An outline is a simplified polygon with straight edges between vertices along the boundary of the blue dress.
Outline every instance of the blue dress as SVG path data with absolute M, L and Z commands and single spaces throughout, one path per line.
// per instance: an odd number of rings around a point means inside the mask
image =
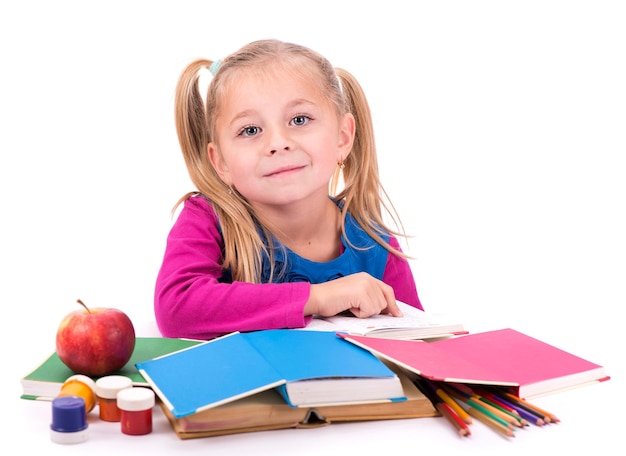
M 348 212 L 346 218 L 346 235 L 350 242 L 342 235 L 341 239 L 344 249 L 340 256 L 328 262 L 317 262 L 306 259 L 298 255 L 274 239 L 274 276 L 271 281 L 272 283 L 293 282 L 308 282 L 312 284 L 322 283 L 358 272 L 366 272 L 377 279 L 382 280 L 386 265 L 389 252 L 379 244 L 363 230 Z M 261 280 L 264 284 L 270 282 L 270 258 L 264 253 Z M 383 239 L 389 241 L 388 233 Z

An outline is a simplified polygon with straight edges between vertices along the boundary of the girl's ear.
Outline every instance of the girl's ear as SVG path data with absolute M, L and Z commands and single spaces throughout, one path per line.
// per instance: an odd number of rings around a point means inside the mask
M 341 121 L 338 139 L 338 162 L 344 160 L 350 153 L 353 146 L 355 134 L 355 121 L 354 116 L 350 113 L 344 115 Z
M 230 186 L 231 184 L 230 179 L 230 175 L 228 167 L 223 158 L 216 145 L 212 142 L 208 144 L 207 151 L 209 159 L 213 167 L 223 182 Z

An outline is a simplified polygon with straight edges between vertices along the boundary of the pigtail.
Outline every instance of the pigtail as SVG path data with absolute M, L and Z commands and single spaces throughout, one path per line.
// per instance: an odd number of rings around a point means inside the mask
M 208 135 L 206 113 L 203 99 L 199 89 L 200 72 L 211 65 L 212 61 L 200 59 L 189 64 L 180 75 L 175 92 L 175 122 L 178 139 L 188 172 L 192 181 L 198 186 L 199 183 L 208 181 L 206 174 L 211 173 L 207 153 Z M 171 213 L 186 199 L 196 192 L 189 192 L 181 198 L 175 205 Z
M 230 189 L 221 179 L 210 162 L 207 147 L 210 142 L 215 140 L 211 126 L 215 120 L 209 117 L 214 113 L 215 94 L 210 88 L 206 100 L 202 97 L 199 86 L 202 71 L 209 70 L 212 74 L 217 71 L 218 64 L 206 59 L 199 59 L 188 65 L 179 77 L 175 94 L 175 121 L 179 143 L 182 151 L 189 175 L 197 190 L 189 192 L 179 199 L 172 212 L 189 197 L 200 194 L 208 198 L 213 206 L 220 221 L 225 246 L 222 267 L 230 270 L 234 280 L 250 282 L 258 282 L 260 275 L 262 254 L 264 247 L 257 230 L 253 207 L 234 189 Z M 215 80 L 220 75 L 214 75 Z
M 197 162 L 206 151 L 206 147 L 208 143 L 204 103 L 199 90 L 199 71 L 212 63 L 206 60 L 198 60 L 187 66 L 179 78 L 175 95 L 175 122 L 179 142 L 189 170 L 195 172 L 198 168 Z
M 378 172 L 378 166 L 375 147 L 375 143 L 370 109 L 362 89 L 354 77 L 344 69 L 336 69 L 349 110 L 355 118 L 356 130 L 353 148 L 350 155 L 344 160 L 344 179 L 346 198 L 359 198 L 358 204 L 368 213 L 378 219 L 382 217 L 376 189 L 379 185 Z
M 362 87 L 358 82 L 348 71 L 338 68 L 336 70 L 349 110 L 354 116 L 356 129 L 353 149 L 345 161 L 343 171 L 344 189 L 337 195 L 337 199 L 345 200 L 344 211 L 349 211 L 367 233 L 390 250 L 394 252 L 380 237 L 386 231 L 396 235 L 404 236 L 404 231 L 398 215 L 385 190 L 380 180 L 372 117 L 368 102 Z M 395 228 L 389 228 L 383 217 L 383 211 L 390 219 Z

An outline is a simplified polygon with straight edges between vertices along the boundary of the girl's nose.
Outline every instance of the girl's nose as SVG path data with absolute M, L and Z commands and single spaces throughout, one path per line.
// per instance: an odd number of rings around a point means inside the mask
M 270 152 L 272 155 L 279 151 L 280 150 L 289 151 L 290 149 L 290 147 L 288 146 L 285 146 L 277 148 L 272 148 L 270 151 Z
M 283 128 L 277 127 L 272 129 L 269 141 L 269 151 L 272 155 L 280 151 L 287 151 L 291 150 L 291 146 L 289 141 L 289 137 L 288 132 Z

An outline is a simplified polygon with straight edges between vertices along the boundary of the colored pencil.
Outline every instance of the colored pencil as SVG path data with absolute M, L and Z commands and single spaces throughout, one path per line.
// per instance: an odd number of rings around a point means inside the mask
M 496 405 L 507 411 L 511 415 L 517 418 L 522 426 L 528 426 L 529 422 L 527 419 L 520 415 L 519 411 L 511 406 L 505 403 L 497 397 L 493 396 L 487 396 L 487 399 Z M 533 415 L 532 420 L 534 421 L 537 419 Z
M 540 417 L 544 422 L 546 424 L 551 422 L 551 418 L 549 414 L 537 408 L 531 404 L 514 395 L 506 392 L 502 394 L 510 401 L 514 404 L 518 406 L 518 409 L 522 408 Z
M 485 415 L 480 411 L 472 407 L 468 407 L 468 412 L 472 416 L 485 424 L 494 430 L 500 433 L 505 436 L 510 437 L 515 437 L 513 430 L 509 427 L 501 424 L 493 420 L 488 416 Z
M 494 414 L 500 417 L 504 420 L 515 426 L 520 427 L 524 425 L 521 421 L 521 417 L 510 412 L 498 406 L 482 396 L 475 395 L 474 398 L 480 401 L 482 405 Z
M 514 420 L 514 424 L 520 426 L 520 427 L 529 425 L 529 423 L 517 413 L 514 409 L 503 404 L 498 402 L 494 397 L 487 392 L 481 392 L 479 396 L 480 400 L 488 404 L 498 410 L 503 414 L 507 415 L 510 419 Z
M 436 394 L 434 387 L 430 382 L 425 379 L 417 376 L 413 381 L 417 387 L 431 402 L 444 418 L 449 422 L 450 422 L 460 435 L 465 436 L 469 436 L 471 433 L 466 422 L 457 415 L 455 411 Z
M 458 433 L 462 436 L 469 436 L 471 433 L 467 423 L 460 418 L 448 404 L 442 401 L 443 402 L 437 402 L 435 406 L 442 416 L 443 416 L 454 426 Z
M 519 415 L 516 409 L 506 404 L 500 400 L 500 398 L 489 391 L 483 389 L 479 389 L 479 394 L 484 397 L 503 408 L 514 414 L 515 414 Z
M 499 416 L 500 411 L 495 411 L 486 404 L 480 402 L 475 393 L 470 388 L 466 387 L 460 388 L 460 385 L 446 384 L 442 387 L 451 395 L 457 398 L 469 406 L 473 406 L 494 420 L 505 426 L 513 426 L 513 424 L 506 418 Z
M 449 405 L 464 422 L 468 424 L 472 424 L 472 419 L 465 409 L 464 409 L 449 395 L 440 387 L 436 387 L 435 392 L 445 403 Z
M 496 421 L 505 426 L 515 426 L 519 425 L 518 421 L 506 415 L 502 414 L 500 410 L 495 409 L 487 404 L 480 401 L 479 397 L 470 388 L 466 387 L 460 388 L 460 385 L 446 384 L 443 386 L 453 397 L 457 397 L 460 400 L 468 405 L 473 406 Z
M 472 397 L 472 398 L 466 400 L 466 403 L 471 407 L 477 409 L 485 415 L 504 426 L 509 428 L 513 425 L 509 421 L 499 416 L 483 404 L 482 404 L 476 399 Z
M 506 393 L 506 395 L 519 403 L 523 404 L 541 414 L 544 416 L 544 421 L 549 422 L 559 422 L 560 420 L 553 414 L 538 407 L 534 404 L 529 403 L 529 402 L 510 393 Z
M 498 397 L 498 400 L 511 407 L 515 409 L 520 415 L 522 417 L 529 422 L 538 426 L 542 426 L 545 425 L 543 418 L 536 413 L 528 410 L 518 405 L 518 403 L 510 401 L 508 398 Z

